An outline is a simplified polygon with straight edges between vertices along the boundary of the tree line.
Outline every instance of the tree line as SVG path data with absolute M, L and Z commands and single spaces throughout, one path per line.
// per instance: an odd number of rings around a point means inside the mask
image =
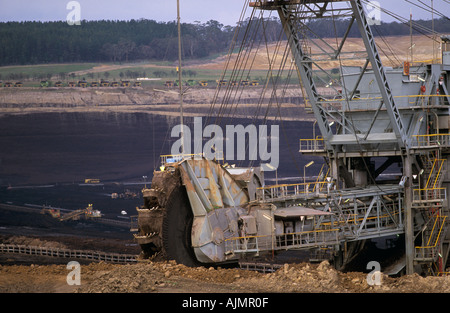
M 175 60 L 178 55 L 177 26 L 176 22 L 160 22 L 144 20 L 118 21 L 105 20 L 99 21 L 82 21 L 81 26 L 69 25 L 65 22 L 6 22 L 0 23 L 0 65 L 52 63 L 81 62 L 98 62 L 102 61 L 123 62 L 147 59 L 168 60 Z M 201 24 L 182 24 L 184 58 L 197 58 L 224 51 L 228 46 L 232 37 L 231 30 L 227 27 L 213 20 Z
M 0 22 L 0 66 L 49 63 L 92 62 L 122 62 L 144 60 L 176 60 L 178 56 L 178 38 L 176 22 L 159 22 L 152 20 L 140 19 L 142 20 L 118 21 L 107 20 L 95 21 L 82 21 L 81 26 L 69 25 L 64 21 L 54 22 Z M 181 28 L 182 36 L 182 57 L 191 59 L 207 57 L 214 54 L 227 52 L 235 35 L 236 26 L 226 26 L 213 19 L 205 23 L 183 23 Z M 269 42 L 284 39 L 280 22 L 274 18 L 264 19 L 264 28 L 256 20 L 248 20 L 241 22 L 241 29 L 245 29 L 249 25 L 255 29 L 252 40 L 259 40 L 263 39 Z M 340 20 L 334 21 L 324 19 L 308 23 L 318 36 L 327 37 L 341 36 L 345 32 L 348 22 Z M 375 35 L 380 34 L 385 36 L 396 35 L 409 35 L 409 26 L 400 23 L 392 22 L 375 26 L 376 30 Z M 435 21 L 435 31 L 450 33 L 450 20 L 442 18 Z M 355 26 L 350 33 L 351 37 L 360 36 Z M 243 40 L 246 33 L 250 32 L 239 31 L 238 40 Z M 415 21 L 430 28 L 431 21 Z

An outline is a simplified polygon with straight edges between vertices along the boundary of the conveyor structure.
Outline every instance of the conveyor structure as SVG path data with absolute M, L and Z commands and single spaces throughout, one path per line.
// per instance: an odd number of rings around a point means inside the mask
M 243 261 L 276 251 L 295 249 L 311 250 L 312 255 L 328 250 L 337 268 L 346 264 L 359 250 L 364 240 L 394 236 L 405 236 L 405 273 L 443 274 L 448 263 L 450 236 L 448 229 L 448 212 L 450 133 L 450 95 L 450 38 L 442 38 L 442 63 L 422 64 L 405 63 L 401 68 L 389 68 L 383 65 L 367 15 L 362 1 L 275 0 L 250 2 L 250 6 L 256 9 L 276 11 L 281 21 L 299 77 L 307 106 L 316 119 L 321 135 L 311 139 L 300 138 L 300 153 L 321 156 L 326 160 L 329 170 L 320 174 L 317 181 L 283 185 L 265 186 L 262 172 L 255 168 L 227 170 L 215 161 L 196 156 L 182 156 L 181 161 L 164 164 L 164 171 L 155 172 L 151 189 L 144 190 L 145 206 L 139 210 L 139 229 L 138 240 L 147 255 L 158 251 L 180 262 L 191 265 Z M 348 21 L 348 28 L 335 47 L 321 38 L 307 39 L 315 34 L 306 21 L 324 18 L 332 19 L 338 17 Z M 348 33 L 356 24 L 364 44 L 361 51 L 349 51 L 346 47 Z M 321 65 L 328 61 L 339 61 L 339 80 Z M 401 175 L 388 181 L 379 178 L 391 166 L 397 166 Z M 333 82 L 326 94 L 315 85 L 325 77 Z M 361 61 L 359 66 L 346 66 L 348 59 Z

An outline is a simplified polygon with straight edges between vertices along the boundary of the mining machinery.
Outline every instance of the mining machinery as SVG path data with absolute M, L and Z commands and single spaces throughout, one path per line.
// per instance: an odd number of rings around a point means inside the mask
M 325 250 L 337 268 L 342 268 L 358 253 L 366 240 L 401 236 L 405 241 L 399 263 L 404 273 L 443 274 L 447 265 L 449 251 L 448 214 L 450 123 L 449 115 L 450 97 L 450 38 L 441 37 L 442 63 L 404 63 L 403 67 L 393 68 L 383 66 L 363 1 L 274 0 L 253 2 L 249 4 L 253 9 L 275 11 L 280 18 L 307 105 L 315 119 L 321 135 L 311 139 L 300 138 L 300 153 L 324 157 L 328 168 L 314 181 L 295 184 L 265 185 L 263 172 L 257 167 L 245 168 L 231 168 L 202 156 L 188 155 L 164 157 L 160 170 L 154 172 L 151 188 L 143 190 L 144 204 L 138 211 L 138 232 L 135 236 L 145 256 L 158 255 L 192 266 L 253 260 L 285 250 L 304 250 L 316 255 Z M 342 17 L 348 22 L 348 28 L 335 47 L 320 38 L 307 42 L 305 34 L 313 34 L 306 20 Z M 350 30 L 355 24 L 364 43 L 361 51 L 349 51 L 345 49 Z M 318 71 L 334 81 L 326 94 L 316 86 Z M 339 80 L 327 73 L 321 64 L 330 60 L 339 63 Z M 390 166 L 397 166 L 401 174 L 390 179 L 380 179 Z M 361 66 L 346 66 L 346 60 L 361 59 Z M 314 44 L 320 49 L 310 49 Z

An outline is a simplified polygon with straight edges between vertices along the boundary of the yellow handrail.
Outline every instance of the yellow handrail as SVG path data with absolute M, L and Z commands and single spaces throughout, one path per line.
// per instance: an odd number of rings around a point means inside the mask
M 428 134 L 414 135 L 412 136 L 416 138 L 418 146 L 420 147 L 434 145 L 432 146 L 438 145 L 436 146 L 449 145 L 450 141 L 450 133 L 439 133 L 437 134 Z
M 438 165 L 439 167 L 439 168 L 433 183 L 433 188 L 435 188 L 436 184 L 438 181 L 441 171 L 443 165 L 445 160 L 443 159 L 434 159 L 431 171 L 430 170 L 430 174 L 428 177 L 426 185 L 426 188 L 428 188 L 433 173 L 437 167 Z M 439 164 L 440 162 L 440 166 Z
M 430 200 L 434 201 L 435 200 L 443 200 L 447 198 L 446 195 L 446 188 L 440 187 L 438 188 L 424 188 L 418 189 L 420 188 L 413 189 L 413 201 Z M 424 197 L 420 194 L 423 192 L 425 193 L 425 198 L 427 199 L 421 199 Z M 430 194 L 431 193 L 434 195 L 430 196 Z M 436 196 L 435 192 L 436 193 L 438 194 Z
M 305 150 L 311 151 L 324 150 L 324 140 L 322 137 L 318 136 L 316 138 L 312 139 L 300 139 L 300 151 L 307 151 Z
M 316 180 L 314 184 L 313 191 L 314 193 L 316 189 L 318 183 L 320 183 L 319 179 L 321 175 L 322 171 L 323 173 L 323 168 L 327 165 L 324 163 L 321 168 L 321 170 L 320 170 Z M 330 169 L 329 166 L 327 172 L 324 177 L 324 178 L 328 177 L 329 171 L 330 173 Z
M 435 219 L 431 233 L 427 243 L 427 247 L 429 245 L 433 234 L 438 220 L 438 217 L 435 218 L 437 219 Z
M 445 160 L 443 159 L 439 159 L 439 160 L 441 163 L 433 185 L 433 187 L 434 189 L 436 185 L 440 176 L 441 172 L 441 170 L 443 166 Z
M 417 246 L 414 248 L 421 249 L 426 249 L 435 248 L 437 245 L 439 241 L 440 236 L 447 217 L 448 216 L 437 216 L 435 222 L 433 226 L 432 233 L 431 231 L 430 237 L 428 241 L 427 246 Z M 443 219 L 441 224 L 439 230 L 438 234 L 434 243 L 434 245 L 430 246 L 429 243 L 432 237 L 433 232 L 434 234 L 434 229 L 438 219 Z
M 443 190 L 447 189 L 443 187 L 439 187 L 437 188 L 421 188 L 413 189 L 413 191 L 424 191 L 439 190 Z
M 441 136 L 450 136 L 450 133 L 437 133 L 433 134 L 425 134 L 413 135 L 413 137 L 426 137 Z
M 434 159 L 431 171 L 430 170 L 430 175 L 428 177 L 426 185 L 426 189 L 429 185 L 429 182 L 431 178 L 432 175 L 431 174 L 433 173 L 437 159 Z

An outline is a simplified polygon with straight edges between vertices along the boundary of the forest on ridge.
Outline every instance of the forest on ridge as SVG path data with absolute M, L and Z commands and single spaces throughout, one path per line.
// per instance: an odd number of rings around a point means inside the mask
M 166 61 L 175 60 L 178 56 L 177 25 L 176 21 L 166 22 L 159 22 L 152 20 L 141 19 L 125 21 L 102 20 L 98 21 L 82 21 L 80 25 L 68 25 L 66 21 L 48 22 L 0 22 L 0 66 L 51 63 L 92 62 L 124 62 L 144 60 L 157 60 Z M 181 28 L 182 38 L 182 50 L 183 58 L 188 59 L 204 58 L 219 53 L 227 53 L 236 33 L 238 41 L 243 39 L 248 25 L 254 28 L 252 32 L 253 40 L 263 39 L 270 42 L 284 39 L 279 20 L 275 18 L 263 19 L 264 27 L 261 26 L 261 21 L 247 19 L 240 23 L 240 32 L 235 31 L 238 24 L 234 26 L 224 25 L 217 21 L 211 20 L 204 23 L 183 23 Z M 344 20 L 332 21 L 328 19 L 322 19 L 307 24 L 319 36 L 326 38 L 340 36 L 345 32 L 348 22 Z M 374 27 L 376 36 L 386 36 L 409 35 L 410 30 L 408 25 L 396 22 L 382 24 Z M 434 21 L 435 32 L 442 33 L 450 33 L 450 19 L 441 18 Z M 421 20 L 415 22 L 431 29 L 431 20 Z M 352 37 L 360 36 L 355 24 L 348 36 Z M 421 33 L 415 30 L 414 34 Z

